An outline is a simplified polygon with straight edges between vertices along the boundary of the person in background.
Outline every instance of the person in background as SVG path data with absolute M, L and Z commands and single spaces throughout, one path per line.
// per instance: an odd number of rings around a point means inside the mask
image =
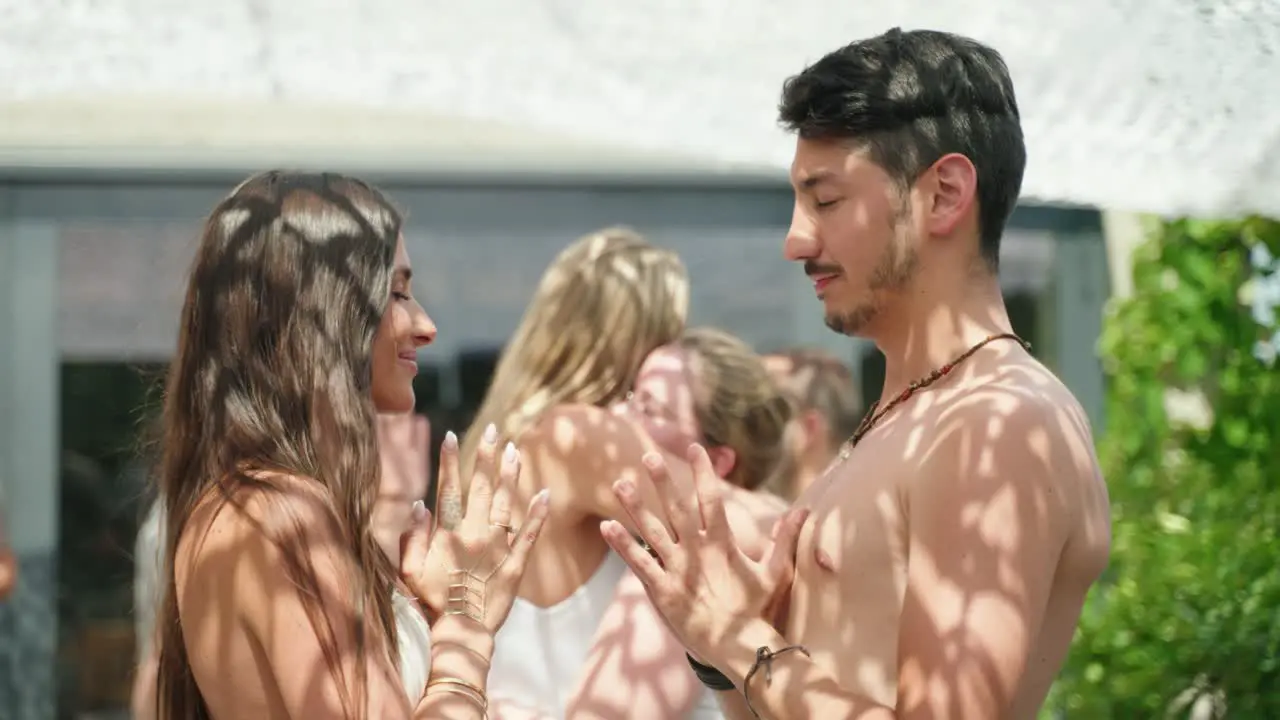
M 597 620 L 593 607 L 565 604 L 547 610 L 518 602 L 498 639 L 499 651 L 495 657 L 492 720 L 718 720 L 722 717 L 712 694 L 703 690 L 687 664 L 684 650 L 646 600 L 644 586 L 629 572 L 614 582 L 612 599 Z M 767 538 L 774 520 L 785 510 L 785 502 L 760 490 L 786 456 L 785 433 L 793 407 L 766 370 L 759 356 L 740 339 L 715 328 L 695 328 L 648 354 L 638 370 L 632 392 L 609 410 L 626 424 L 613 424 L 612 441 L 592 448 L 598 454 L 627 459 L 628 450 L 656 449 L 680 458 L 692 442 L 706 443 L 717 476 L 723 480 L 730 523 L 745 537 Z M 556 685 L 548 666 L 574 682 Z M 506 676 L 510 688 L 495 681 Z
M 768 488 L 788 501 L 794 501 L 830 466 L 843 444 L 856 430 L 863 408 L 861 395 L 848 365 L 826 351 L 809 348 L 790 348 L 764 355 L 764 364 L 797 406 L 790 430 L 790 451 L 786 469 L 778 474 Z
M 153 720 L 155 716 L 155 687 L 158 664 L 155 652 L 155 615 L 160 602 L 160 576 L 163 551 L 161 532 L 163 526 L 162 503 L 152 501 L 135 538 L 134 554 L 135 570 L 133 587 L 136 660 L 137 664 L 131 695 L 131 709 L 133 720 Z
M 632 230 L 616 227 L 594 231 L 564 248 L 545 271 L 524 314 L 501 355 L 477 415 L 463 439 L 463 462 L 491 428 L 499 441 L 513 440 L 521 446 L 524 460 L 517 497 L 521 501 L 546 487 L 552 494 L 551 516 L 504 630 L 498 637 L 489 683 L 491 717 L 515 719 L 516 708 L 555 718 L 572 717 L 571 694 L 591 649 L 591 636 L 611 602 L 626 568 L 599 536 L 599 520 L 623 514 L 609 490 L 610 478 L 643 475 L 642 455 L 654 446 L 635 420 L 611 412 L 635 387 L 640 370 L 653 351 L 676 341 L 685 329 L 689 293 L 687 272 L 679 257 Z M 667 708 L 694 703 L 701 690 L 689 682 L 664 683 L 657 694 L 662 707 L 649 717 L 664 717 Z M 448 527 L 462 510 L 461 497 L 441 492 L 437 499 L 440 522 Z M 630 682 L 615 689 L 622 695 L 643 685 Z M 651 657 L 647 649 L 627 661 L 639 662 Z M 640 697 L 624 706 L 640 706 Z
M 766 538 L 787 504 L 763 489 L 787 461 L 787 433 L 794 406 L 770 376 L 759 355 L 737 337 L 715 328 L 692 328 L 676 342 L 653 351 L 645 361 L 628 402 L 616 409 L 636 419 L 647 435 L 669 456 L 684 457 L 691 442 L 704 443 L 716 474 L 734 488 L 725 495 L 726 512 L 734 529 L 755 527 L 755 538 Z M 693 672 L 687 669 L 682 647 L 647 601 L 643 584 L 629 572 L 620 580 L 613 602 L 597 627 L 591 652 L 577 682 L 565 720 L 605 717 L 621 720 L 710 720 L 722 717 L 713 695 L 701 688 Z M 693 697 L 697 702 L 677 706 L 670 701 L 681 696 Z M 651 660 L 640 668 L 626 659 L 640 655 Z M 653 696 L 665 691 L 665 707 Z M 522 720 L 505 714 L 496 720 Z M 674 656 L 674 661 L 664 665 L 662 659 Z
M 3 489 L 0 487 L 0 601 L 7 600 L 12 593 L 17 581 L 18 571 L 17 560 L 10 546 L 5 525 L 5 517 L 7 510 L 4 502 Z

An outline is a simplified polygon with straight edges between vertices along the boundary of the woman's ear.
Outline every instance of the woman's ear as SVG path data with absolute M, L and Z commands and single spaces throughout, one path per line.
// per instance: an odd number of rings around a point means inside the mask
M 727 477 L 733 470 L 736 464 L 736 453 L 733 449 L 726 446 L 706 447 L 707 452 L 717 476 L 723 479 Z

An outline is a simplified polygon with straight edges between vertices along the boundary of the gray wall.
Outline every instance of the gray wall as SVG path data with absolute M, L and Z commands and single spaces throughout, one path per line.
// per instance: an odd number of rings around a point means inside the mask
M 515 325 L 541 273 L 558 250 L 581 234 L 608 224 L 629 224 L 683 255 L 693 278 L 692 323 L 721 325 L 761 348 L 797 342 L 845 342 L 824 337 L 811 292 L 795 292 L 800 270 L 782 259 L 782 241 L 791 211 L 791 194 L 785 187 L 576 185 L 571 184 L 477 185 L 412 184 L 404 181 L 383 186 L 409 214 L 406 236 L 420 281 L 414 285 L 441 329 L 439 347 L 428 353 L 447 358 L 458 350 L 500 346 Z M 0 199 L 15 219 L 54 225 L 59 237 L 59 345 L 67 359 L 163 358 L 171 351 L 183 282 L 202 216 L 232 185 L 230 180 L 197 182 L 12 182 L 0 185 Z M 1038 221 L 1011 231 L 1006 244 L 1004 280 L 1009 287 L 1045 287 L 1053 260 L 1053 222 Z

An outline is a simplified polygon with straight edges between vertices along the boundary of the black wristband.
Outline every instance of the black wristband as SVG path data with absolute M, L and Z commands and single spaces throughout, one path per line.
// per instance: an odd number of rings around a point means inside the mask
M 725 675 L 715 668 L 701 663 L 694 659 L 692 655 L 685 653 L 688 661 L 700 682 L 709 689 L 720 692 L 736 690 L 735 685 Z

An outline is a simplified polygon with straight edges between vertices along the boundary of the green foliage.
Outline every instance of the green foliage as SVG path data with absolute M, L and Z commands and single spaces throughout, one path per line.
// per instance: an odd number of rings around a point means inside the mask
M 1259 284 L 1250 253 L 1256 243 L 1266 245 L 1272 257 L 1280 257 L 1280 222 L 1254 218 L 1235 222 L 1178 221 L 1164 224 L 1134 254 L 1134 295 L 1112 302 L 1100 342 L 1108 379 L 1107 429 L 1098 449 L 1111 494 L 1113 513 L 1112 565 L 1086 607 L 1070 659 L 1054 691 L 1051 704 L 1068 718 L 1162 718 L 1192 687 L 1222 693 L 1232 718 L 1280 718 L 1280 429 L 1280 365 L 1255 357 L 1257 343 L 1276 334 L 1256 321 L 1248 303 Z M 1209 412 L 1198 420 L 1178 416 L 1166 402 L 1170 395 L 1203 399 Z

